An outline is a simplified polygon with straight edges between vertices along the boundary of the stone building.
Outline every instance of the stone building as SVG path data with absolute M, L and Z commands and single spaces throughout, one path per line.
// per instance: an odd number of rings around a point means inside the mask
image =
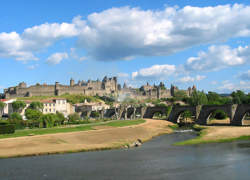
M 176 92 L 179 91 L 178 87 L 171 85 L 170 89 L 166 88 L 164 83 L 162 82 L 158 85 L 151 85 L 148 83 L 144 85 L 139 88 L 134 88 L 128 87 L 125 82 L 122 88 L 118 83 L 116 77 L 109 78 L 105 76 L 102 81 L 98 80 L 78 81 L 77 83 L 71 78 L 69 85 L 61 85 L 58 81 L 53 85 L 49 85 L 45 84 L 41 85 L 37 83 L 36 85 L 31 86 L 27 87 L 26 83 L 22 82 L 17 86 L 8 88 L 4 90 L 4 98 L 8 99 L 11 98 L 21 97 L 42 96 L 59 96 L 65 94 L 81 94 L 91 96 L 97 95 L 102 96 L 110 96 L 108 95 L 116 96 L 123 95 L 138 99 L 157 98 L 166 98 L 173 97 Z M 186 90 L 181 90 L 185 92 L 189 97 L 196 88 L 195 86 L 191 87 Z
M 70 85 L 62 85 L 58 82 L 55 82 L 55 85 L 50 85 L 44 84 L 42 85 L 38 84 L 31 86 L 27 87 L 26 83 L 25 82 L 21 82 L 18 86 L 7 88 L 9 89 L 4 89 L 4 97 L 7 98 L 25 97 L 38 96 L 59 96 L 66 93 L 71 94 L 95 95 L 104 95 L 113 94 L 117 93 L 118 89 L 117 77 L 107 78 L 106 75 L 102 81 L 96 80 L 97 81 L 88 80 L 87 82 L 83 81 L 79 81 L 76 85 L 75 82 L 72 78 L 70 81 Z
M 47 114 L 51 113 L 56 114 L 54 113 L 59 112 L 61 113 L 66 117 L 71 114 L 75 112 L 74 106 L 69 103 L 68 103 L 66 99 L 58 98 L 54 98 L 52 99 L 48 99 L 39 101 L 39 102 L 43 103 L 43 107 L 42 112 L 43 114 Z M 22 115 L 25 120 L 25 112 L 26 110 L 33 101 L 31 100 L 27 100 L 23 102 L 27 103 L 26 104 L 26 107 L 24 108 L 20 114 Z

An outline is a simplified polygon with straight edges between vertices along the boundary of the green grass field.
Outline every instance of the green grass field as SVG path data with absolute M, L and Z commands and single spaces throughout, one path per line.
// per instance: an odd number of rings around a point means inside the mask
M 201 139 L 200 135 L 199 137 L 185 141 L 175 143 L 174 145 L 193 145 L 198 144 L 213 143 L 223 143 L 236 141 L 241 140 L 250 140 L 250 136 L 242 136 L 235 138 L 220 139 L 214 140 L 205 140 Z
M 145 120 L 141 119 L 137 120 L 127 120 L 117 121 L 109 122 L 106 124 L 104 125 L 115 127 L 122 127 L 127 126 L 140 124 L 145 122 Z
M 24 136 L 39 135 L 49 134 L 62 133 L 72 132 L 83 131 L 94 130 L 94 128 L 93 127 L 98 125 L 99 126 L 103 125 L 107 126 L 118 127 L 122 127 L 127 126 L 140 124 L 145 122 L 145 120 L 140 119 L 138 120 L 119 120 L 110 122 L 94 123 L 85 125 L 81 125 L 73 127 L 63 127 L 45 128 L 30 129 L 20 130 L 16 130 L 14 134 L 6 134 L 0 135 L 0 139 L 7 138 L 20 137 Z

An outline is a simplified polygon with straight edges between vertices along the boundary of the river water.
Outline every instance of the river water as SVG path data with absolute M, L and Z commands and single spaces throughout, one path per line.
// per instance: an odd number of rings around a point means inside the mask
M 48 180 L 129 180 L 180 180 L 178 179 L 193 180 L 197 179 L 206 180 L 250 180 L 250 142 L 245 141 L 229 143 L 218 143 L 198 145 L 188 146 L 172 146 L 173 143 L 179 141 L 191 138 L 195 136 L 192 132 L 187 132 L 160 136 L 144 144 L 140 147 L 127 150 L 123 149 L 119 150 L 113 150 L 94 152 L 89 152 L 55 155 L 4 159 L 0 159 L 0 180 Z

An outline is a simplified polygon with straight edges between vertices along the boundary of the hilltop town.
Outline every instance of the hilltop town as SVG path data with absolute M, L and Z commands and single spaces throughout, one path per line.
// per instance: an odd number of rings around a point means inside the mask
M 43 96 L 59 96 L 65 94 L 80 94 L 88 96 L 93 96 L 97 95 L 102 96 L 107 96 L 111 95 L 118 96 L 119 94 L 123 94 L 129 97 L 139 99 L 156 98 L 156 99 L 173 97 L 176 92 L 180 91 L 177 87 L 173 85 L 168 90 L 162 82 L 158 85 L 151 85 L 148 83 L 140 87 L 139 89 L 137 88 L 128 87 L 125 82 L 122 87 L 118 82 L 117 77 L 113 77 L 109 78 L 105 76 L 102 81 L 98 80 L 79 81 L 76 83 L 71 77 L 69 85 L 63 85 L 56 81 L 54 85 L 47 85 L 46 83 L 42 84 L 37 83 L 36 85 L 29 86 L 24 82 L 19 83 L 19 85 L 5 89 L 4 88 L 3 98 L 7 99 L 12 98 L 22 97 Z M 180 90 L 184 92 L 189 97 L 196 88 L 194 85 L 192 88 L 190 86 L 187 90 Z

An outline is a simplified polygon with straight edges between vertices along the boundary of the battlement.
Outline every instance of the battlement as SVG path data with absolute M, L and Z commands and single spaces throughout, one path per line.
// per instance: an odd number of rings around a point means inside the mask
M 117 81 L 117 77 L 113 77 L 109 78 L 106 75 L 101 82 L 99 79 L 95 80 L 89 80 L 87 81 L 79 80 L 77 84 L 73 78 L 70 79 L 69 85 L 63 85 L 56 81 L 54 85 L 47 85 L 46 83 L 42 84 L 37 83 L 28 87 L 26 83 L 24 82 L 19 83 L 17 86 L 4 89 L 4 93 L 3 97 L 6 98 L 27 97 L 36 96 L 59 96 L 65 94 L 80 94 L 92 96 L 99 95 L 101 96 L 106 95 L 116 95 L 124 93 L 129 94 L 131 97 L 139 99 L 148 98 L 164 98 L 173 97 L 177 91 L 179 91 L 178 87 L 171 85 L 171 88 L 169 89 L 166 88 L 164 83 L 162 82 L 158 85 L 151 85 L 148 83 L 142 86 L 139 89 L 128 87 L 125 82 L 122 89 L 121 85 Z M 183 90 L 189 97 L 196 88 L 194 85 L 192 88 L 190 86 L 187 90 Z

